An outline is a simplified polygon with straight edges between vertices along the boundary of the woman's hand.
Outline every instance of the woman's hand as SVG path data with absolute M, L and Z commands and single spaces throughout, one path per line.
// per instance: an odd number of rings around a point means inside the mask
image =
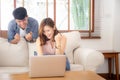
M 61 43 L 62 37 L 59 32 L 55 37 L 55 42 L 56 54 L 61 54 Z
M 55 41 L 56 43 L 60 43 L 62 38 L 62 36 L 59 32 L 55 37 Z

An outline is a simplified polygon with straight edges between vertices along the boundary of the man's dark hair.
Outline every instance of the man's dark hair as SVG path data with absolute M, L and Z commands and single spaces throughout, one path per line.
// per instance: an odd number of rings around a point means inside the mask
M 25 8 L 23 7 L 18 7 L 20 8 L 16 8 L 13 12 L 13 15 L 15 19 L 17 19 L 21 20 L 25 18 L 26 16 L 27 18 L 27 12 Z

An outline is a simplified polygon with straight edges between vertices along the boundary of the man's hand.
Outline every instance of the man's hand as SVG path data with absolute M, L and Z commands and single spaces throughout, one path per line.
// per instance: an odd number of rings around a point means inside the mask
M 32 32 L 28 33 L 25 37 L 25 38 L 27 41 L 31 41 L 32 39 Z
M 20 36 L 17 32 L 14 37 L 14 38 L 18 44 L 19 40 L 20 42 Z
M 17 44 L 20 40 L 20 35 L 17 33 L 16 33 L 13 40 L 12 39 L 10 43 L 15 44 Z

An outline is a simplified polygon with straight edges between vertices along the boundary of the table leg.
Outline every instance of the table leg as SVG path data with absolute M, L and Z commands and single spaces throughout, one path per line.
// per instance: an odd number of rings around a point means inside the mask
M 118 58 L 118 54 L 116 54 L 115 57 L 115 62 L 116 74 L 116 80 L 119 80 L 119 63 Z
M 108 58 L 108 67 L 109 71 L 108 69 L 109 73 L 110 80 L 111 78 L 111 74 L 112 66 L 111 68 L 112 64 L 111 62 L 112 62 L 111 58 Z

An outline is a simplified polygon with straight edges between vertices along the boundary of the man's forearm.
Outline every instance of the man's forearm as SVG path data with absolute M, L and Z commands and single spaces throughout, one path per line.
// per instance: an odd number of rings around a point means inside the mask
M 15 39 L 14 39 L 10 41 L 10 43 L 15 44 L 17 44 L 19 41 Z

